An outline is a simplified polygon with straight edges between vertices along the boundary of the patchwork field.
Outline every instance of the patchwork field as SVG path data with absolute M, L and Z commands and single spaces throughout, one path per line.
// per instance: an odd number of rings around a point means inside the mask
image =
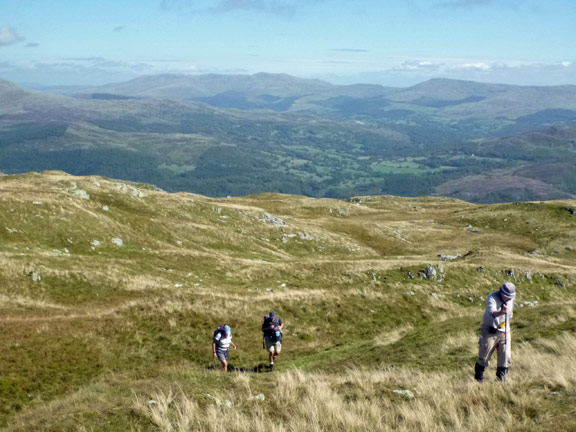
M 576 200 L 478 205 L 452 199 L 381 196 L 358 197 L 346 201 L 274 194 L 218 199 L 185 193 L 169 194 L 149 185 L 116 181 L 100 177 L 76 177 L 53 171 L 0 177 L 0 326 L 2 333 L 0 357 L 0 427 L 7 431 L 131 431 L 270 431 L 320 431 L 346 430 L 451 431 L 576 430 Z M 478 332 L 486 296 L 508 280 L 519 287 L 513 325 L 513 363 L 507 383 L 496 383 L 493 365 L 483 386 L 472 380 Z M 262 318 L 272 308 L 285 321 L 284 350 L 273 373 L 269 373 L 260 330 Z M 214 328 L 228 322 L 239 350 L 231 352 L 231 372 L 225 375 L 211 357 L 211 336 Z

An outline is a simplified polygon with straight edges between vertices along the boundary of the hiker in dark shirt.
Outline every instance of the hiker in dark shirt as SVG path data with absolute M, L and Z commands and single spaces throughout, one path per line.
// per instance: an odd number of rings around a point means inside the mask
M 283 323 L 279 316 L 276 315 L 275 311 L 271 310 L 268 315 L 264 317 L 264 321 L 262 327 L 264 342 L 264 348 L 269 352 L 270 371 L 274 371 L 274 363 L 275 357 L 279 355 L 282 348 L 282 337 Z

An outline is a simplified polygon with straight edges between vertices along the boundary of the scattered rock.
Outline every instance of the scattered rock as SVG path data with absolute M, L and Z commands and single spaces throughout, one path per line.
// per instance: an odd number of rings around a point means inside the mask
M 221 214 L 222 212 L 222 208 L 218 207 L 213 207 L 212 211 L 213 209 L 213 213 L 214 212 L 217 214 Z
M 448 255 L 440 254 L 438 255 L 441 261 L 453 261 L 457 259 L 462 257 L 462 255 L 460 254 L 452 255 Z
M 104 205 L 102 209 L 104 211 L 110 211 L 109 207 L 106 205 Z
M 92 249 L 94 249 L 102 244 L 101 243 L 101 242 L 97 240 L 94 240 L 90 243 L 92 247 Z
M 502 270 L 501 272 L 512 279 L 512 280 L 516 281 L 516 277 L 513 269 L 504 269 L 506 270 Z
M 122 247 L 124 244 L 122 239 L 118 238 L 112 238 L 111 242 L 116 245 L 120 247 Z
M 307 241 L 315 240 L 315 237 L 307 233 L 299 233 L 299 238 L 303 240 L 309 240 Z
M 69 255 L 70 253 L 70 251 L 66 248 L 65 248 L 61 250 L 57 249 L 53 249 L 52 252 L 58 255 Z
M 287 226 L 287 223 L 282 219 L 278 217 L 272 215 L 268 213 L 263 213 L 263 219 L 258 219 L 264 222 L 266 222 L 276 226 Z
M 427 265 L 426 270 L 426 278 L 430 280 L 436 280 L 437 278 L 437 272 L 434 266 L 430 265 Z
M 89 200 L 90 199 L 90 195 L 88 194 L 86 190 L 80 189 L 73 189 L 69 191 L 70 193 L 79 197 L 83 199 Z
M 281 238 L 281 241 L 284 243 L 288 242 L 289 239 L 295 238 L 298 236 L 295 234 L 283 234 Z
M 445 276 L 443 266 L 439 264 L 435 266 L 428 264 L 425 271 L 419 271 L 419 278 L 422 279 L 426 278 L 426 279 L 439 282 L 443 281 Z
M 265 399 L 265 395 L 261 393 L 260 394 L 254 395 L 247 399 L 250 400 L 259 400 L 264 401 Z
M 468 297 L 468 301 L 471 302 L 473 302 L 474 301 L 473 297 Z
M 116 184 L 117 188 L 120 192 L 127 193 L 135 197 L 142 198 L 146 196 L 141 190 L 134 186 L 126 183 L 118 183 Z M 159 191 L 161 190 L 159 189 L 154 189 Z
M 524 301 L 526 302 L 521 302 L 519 303 L 519 307 L 534 307 L 538 306 L 538 301 Z
M 232 408 L 233 405 L 231 401 L 227 400 L 226 400 L 223 402 L 218 398 L 209 394 L 205 394 L 205 396 L 213 400 L 218 407 L 223 407 Z
M 398 390 L 393 390 L 394 393 L 397 394 L 402 397 L 409 399 L 414 399 L 415 397 L 414 393 L 412 391 L 404 389 L 396 389 Z
M 34 282 L 40 282 L 41 280 L 42 279 L 40 274 L 36 272 L 31 272 L 30 276 Z

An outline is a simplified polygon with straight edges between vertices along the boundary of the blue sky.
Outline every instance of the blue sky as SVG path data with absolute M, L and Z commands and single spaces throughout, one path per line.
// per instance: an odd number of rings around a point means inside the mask
M 576 84 L 576 0 L 165 0 L 100 0 L 96 1 L 50 0 L 1 0 L 0 5 L 0 77 L 22 84 L 57 85 L 99 84 L 130 79 L 143 74 L 176 73 L 194 74 L 211 73 L 251 74 L 259 72 L 286 73 L 305 78 L 320 78 L 339 85 L 361 82 L 395 86 L 407 86 L 437 77 L 527 85 Z

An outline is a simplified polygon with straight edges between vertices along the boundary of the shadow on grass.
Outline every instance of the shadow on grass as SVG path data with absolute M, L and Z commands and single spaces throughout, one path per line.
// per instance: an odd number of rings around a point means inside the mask
M 237 367 L 229 363 L 228 366 L 228 372 L 245 373 L 259 373 L 272 372 L 269 365 L 261 363 L 253 367 Z M 212 370 L 222 370 L 222 367 L 219 363 L 218 365 L 214 364 L 207 365 L 207 369 Z

